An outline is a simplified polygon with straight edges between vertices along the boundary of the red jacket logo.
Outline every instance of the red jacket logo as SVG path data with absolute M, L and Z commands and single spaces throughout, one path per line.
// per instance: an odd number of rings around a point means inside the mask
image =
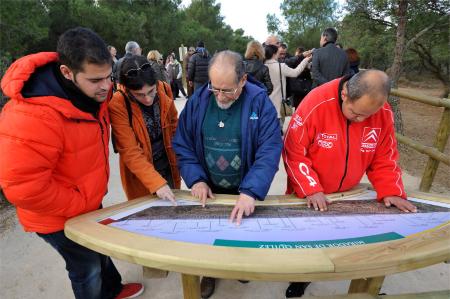
M 337 134 L 323 133 L 318 133 L 316 138 L 318 146 L 328 149 L 332 148 L 334 145 L 334 141 L 337 141 L 338 137 Z
M 321 133 L 320 133 L 317 135 L 317 139 L 319 139 L 331 141 L 337 141 L 337 138 L 338 140 L 337 134 Z
M 381 128 L 378 128 L 364 127 L 364 129 L 361 142 L 361 147 L 365 149 L 374 149 L 376 146 L 378 142 L 381 131 Z
M 293 118 L 292 130 L 293 128 L 294 130 L 298 128 L 299 127 L 303 126 L 303 120 L 301 116 L 297 114 L 295 114 Z

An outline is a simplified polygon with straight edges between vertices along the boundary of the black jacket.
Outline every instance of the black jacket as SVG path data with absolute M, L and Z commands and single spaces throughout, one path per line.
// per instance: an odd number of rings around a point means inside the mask
M 266 88 L 268 96 L 272 93 L 273 89 L 273 84 L 272 84 L 270 76 L 268 67 L 260 60 L 255 58 L 256 59 L 249 59 L 245 60 L 245 72 L 251 75 L 257 80 L 262 83 Z
M 188 67 L 188 80 L 202 84 L 209 82 L 208 69 L 210 58 L 206 49 L 204 48 L 197 48 L 197 50 L 189 60 Z
M 312 81 L 310 69 L 307 66 L 302 73 L 295 78 L 287 78 L 287 85 L 289 88 L 289 94 L 299 97 L 303 98 L 311 89 L 312 85 Z M 293 59 L 285 64 L 292 68 L 296 68 L 300 62 L 304 59 L 304 55 L 299 55 L 301 56 L 296 56 L 296 60 Z
M 330 42 L 326 44 L 321 48 L 314 50 L 313 54 L 312 65 L 312 69 L 313 87 L 318 86 L 337 78 L 341 77 L 350 73 L 349 66 L 348 58 L 345 51 L 335 46 L 335 44 Z

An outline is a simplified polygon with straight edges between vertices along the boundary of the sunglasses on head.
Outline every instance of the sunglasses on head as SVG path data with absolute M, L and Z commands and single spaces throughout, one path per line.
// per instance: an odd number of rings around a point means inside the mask
M 140 71 L 141 72 L 146 72 L 150 71 L 151 67 L 150 63 L 144 63 L 139 67 L 135 69 L 131 69 L 127 71 L 125 75 L 128 77 L 137 77 Z

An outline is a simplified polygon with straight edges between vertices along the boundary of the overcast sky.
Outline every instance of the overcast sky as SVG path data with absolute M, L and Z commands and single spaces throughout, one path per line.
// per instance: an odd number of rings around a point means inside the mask
M 245 35 L 253 36 L 257 40 L 263 43 L 268 35 L 267 28 L 266 15 L 274 13 L 280 18 L 280 6 L 281 0 L 216 0 L 216 3 L 221 3 L 221 14 L 224 18 L 225 23 L 231 26 L 234 30 L 241 28 L 245 31 Z M 187 7 L 191 2 L 191 0 L 183 0 L 181 4 Z

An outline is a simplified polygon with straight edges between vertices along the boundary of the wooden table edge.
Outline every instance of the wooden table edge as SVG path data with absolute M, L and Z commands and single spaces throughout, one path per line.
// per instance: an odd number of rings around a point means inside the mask
M 450 259 L 450 242 L 443 243 L 437 248 L 433 248 L 433 242 L 427 242 L 428 251 L 420 255 L 409 257 L 402 255 L 394 260 L 387 259 L 377 266 L 377 262 L 364 263 L 364 269 L 358 269 L 358 265 L 345 258 L 349 248 L 303 249 L 280 249 L 284 257 L 291 258 L 295 261 L 287 259 L 285 265 L 279 269 L 271 268 L 274 263 L 265 266 L 255 262 L 251 266 L 239 259 L 237 263 L 232 263 L 226 258 L 212 254 L 214 258 L 220 258 L 220 262 L 207 264 L 184 252 L 186 248 L 196 251 L 217 252 L 221 254 L 231 254 L 236 251 L 247 256 L 276 258 L 281 252 L 273 249 L 230 248 L 180 242 L 136 235 L 132 236 L 152 240 L 152 244 L 156 242 L 164 248 L 174 247 L 181 252 L 177 254 L 170 253 L 170 257 L 164 255 L 164 252 L 157 250 L 151 254 L 142 248 L 132 246 L 128 243 L 120 246 L 116 244 L 117 248 L 111 248 L 112 240 L 104 239 L 108 234 L 107 230 L 114 230 L 115 239 L 117 243 L 117 234 L 121 235 L 130 233 L 96 223 L 100 219 L 105 218 L 124 210 L 148 203 L 148 197 L 131 201 L 83 215 L 67 221 L 65 232 L 69 238 L 87 247 L 113 257 L 159 269 L 195 275 L 209 273 L 218 277 L 229 278 L 239 273 L 243 274 L 242 279 L 281 280 L 289 280 L 293 277 L 306 277 L 310 280 L 320 280 L 324 278 L 353 279 L 355 275 L 369 277 L 377 276 L 381 273 L 391 274 L 415 269 Z M 419 236 L 381 243 L 362 245 L 352 247 L 351 251 L 358 254 L 375 251 L 379 248 L 391 248 L 391 251 L 400 250 L 405 242 L 410 242 L 416 238 L 424 238 L 433 232 L 426 232 Z M 97 229 L 106 230 L 100 238 L 81 233 L 83 228 L 87 223 Z M 306 266 L 294 260 L 303 257 L 310 261 L 319 260 L 317 268 L 311 269 L 311 265 Z M 435 233 L 444 230 L 444 235 L 449 241 L 449 224 L 432 231 Z M 189 200 L 194 200 L 187 191 L 176 191 L 176 195 L 180 195 Z M 217 203 L 230 203 L 235 199 L 225 199 L 218 196 Z M 411 252 L 418 254 L 424 250 L 422 246 L 420 250 L 413 248 Z M 270 200 L 279 202 L 280 195 L 276 197 Z M 290 198 L 294 201 L 302 202 L 301 199 Z M 121 249 L 119 253 L 116 249 Z

